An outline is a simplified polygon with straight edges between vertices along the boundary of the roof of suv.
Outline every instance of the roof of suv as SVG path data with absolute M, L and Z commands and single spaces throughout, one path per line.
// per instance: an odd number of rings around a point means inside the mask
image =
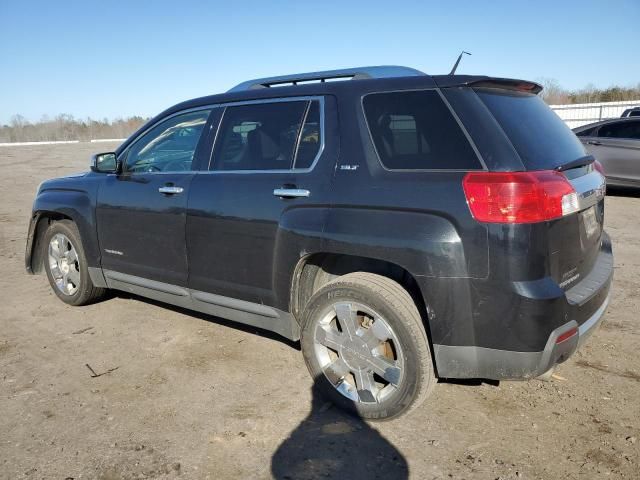
M 537 94 L 543 89 L 540 85 L 530 81 L 473 75 L 430 75 L 409 67 L 391 66 L 371 66 L 319 72 L 313 72 L 251 80 L 240 83 L 227 92 L 193 99 L 178 104 L 168 109 L 164 113 L 211 104 L 279 97 L 332 94 L 338 94 L 342 91 L 361 88 L 364 92 L 373 88 L 394 88 L 401 89 L 464 86 L 475 86 L 494 87 L 525 91 Z
M 404 90 L 443 87 L 456 87 L 467 86 L 497 88 L 527 92 L 537 94 L 542 90 L 542 86 L 533 82 L 508 78 L 491 77 L 483 75 L 430 75 L 410 67 L 388 66 L 374 66 L 305 73 L 275 77 L 261 78 L 240 83 L 227 92 L 191 99 L 172 106 L 150 119 L 115 150 L 118 154 L 124 150 L 138 134 L 163 117 L 184 110 L 211 105 L 262 99 L 324 95 L 338 95 L 354 90 L 362 94 L 382 90 Z
M 410 67 L 390 66 L 374 66 L 306 73 L 264 78 L 242 82 L 227 92 L 196 98 L 179 103 L 161 112 L 147 122 L 117 149 L 117 154 L 126 149 L 132 139 L 162 117 L 184 110 L 217 104 L 274 98 L 340 94 L 354 91 L 363 94 L 380 90 L 400 90 L 463 86 L 498 88 L 522 91 L 537 94 L 543 89 L 538 83 L 523 80 L 474 75 L 430 75 Z

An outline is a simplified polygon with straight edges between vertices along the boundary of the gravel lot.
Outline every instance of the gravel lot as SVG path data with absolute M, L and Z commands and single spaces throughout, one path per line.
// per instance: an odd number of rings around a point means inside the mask
M 225 478 L 485 478 L 640 478 L 640 373 L 638 313 L 640 309 L 640 198 L 624 191 L 607 198 L 606 227 L 613 239 L 616 267 L 613 295 L 604 323 L 581 351 L 557 370 L 557 378 L 551 382 L 504 382 L 499 385 L 439 384 L 430 400 L 411 415 L 392 422 L 371 424 L 344 415 L 312 394 L 312 384 L 297 345 L 225 321 L 122 295 L 89 307 L 73 308 L 61 303 L 50 290 L 46 277 L 26 275 L 23 262 L 26 230 L 34 193 L 41 180 L 86 169 L 91 153 L 116 148 L 112 143 L 0 148 L 0 165 L 5 173 L 0 181 L 0 343 L 0 478 L 60 479 Z M 116 369 L 93 379 L 86 364 L 99 374 Z

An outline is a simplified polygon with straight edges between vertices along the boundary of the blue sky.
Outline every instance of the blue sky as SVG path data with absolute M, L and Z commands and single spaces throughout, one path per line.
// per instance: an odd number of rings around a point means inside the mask
M 464 59 L 458 73 L 472 73 L 531 79 L 554 78 L 565 88 L 580 88 L 591 82 L 600 88 L 614 84 L 633 85 L 640 83 L 640 64 L 637 51 L 640 38 L 640 0 L 520 1 L 351 1 L 223 1 L 73 1 L 0 0 L 0 122 L 6 122 L 17 112 L 35 121 L 45 114 L 69 113 L 79 117 L 109 118 L 139 114 L 148 117 L 181 100 L 223 91 L 247 78 L 362 65 L 394 64 L 411 66 L 430 73 L 447 73 L 461 49 L 474 54 Z

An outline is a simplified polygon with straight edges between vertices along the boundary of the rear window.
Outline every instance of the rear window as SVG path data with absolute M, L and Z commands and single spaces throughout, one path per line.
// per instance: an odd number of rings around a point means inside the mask
M 482 166 L 457 122 L 437 92 L 426 90 L 369 94 L 363 100 L 364 109 L 369 129 L 375 146 L 381 161 L 386 168 L 397 170 L 442 169 L 458 169 L 467 170 L 482 169 Z
M 510 140 L 528 170 L 535 170 L 552 169 L 571 161 L 584 157 L 586 153 L 583 146 L 566 124 L 537 95 L 499 90 L 480 89 L 475 91 L 483 102 L 487 106 Z

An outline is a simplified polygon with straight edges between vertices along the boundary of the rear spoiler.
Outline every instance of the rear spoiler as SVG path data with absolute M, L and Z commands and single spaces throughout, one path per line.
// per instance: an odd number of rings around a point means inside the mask
M 543 86 L 535 82 L 525 80 L 479 76 L 451 75 L 439 75 L 431 77 L 439 87 L 449 87 L 464 86 L 476 88 L 493 88 L 537 94 L 543 90 Z

